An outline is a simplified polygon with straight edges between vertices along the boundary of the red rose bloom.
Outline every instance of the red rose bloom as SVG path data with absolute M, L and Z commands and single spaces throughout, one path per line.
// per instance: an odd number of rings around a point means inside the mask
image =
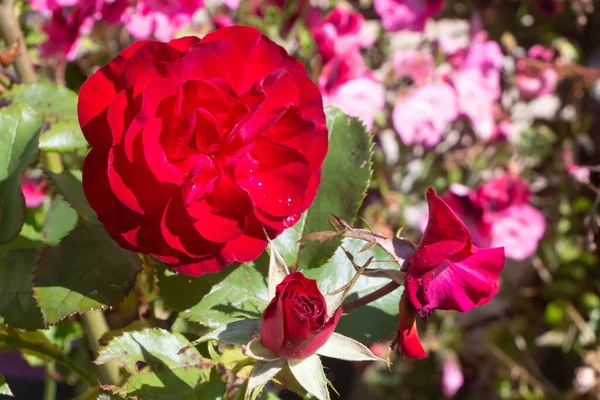
M 272 351 L 280 357 L 290 360 L 301 360 L 310 356 L 326 343 L 333 333 L 342 313 L 341 306 L 330 319 L 327 314 L 326 302 L 317 285 L 315 280 L 307 279 L 300 271 L 288 275 L 276 288 L 276 294 L 263 313 L 263 320 L 260 332 L 260 340 L 263 346 Z
M 320 181 L 320 168 L 327 151 L 327 133 L 321 95 L 300 62 L 253 27 L 233 26 L 214 31 L 203 38 L 186 37 L 166 43 L 151 41 L 137 41 L 88 79 L 80 91 L 78 109 L 80 125 L 92 149 L 86 158 L 83 170 L 83 185 L 88 200 L 109 233 L 120 245 L 133 251 L 152 254 L 181 273 L 195 275 L 217 271 L 231 263 L 251 261 L 260 255 L 266 245 L 265 229 L 271 239 L 296 222 L 300 214 L 310 206 Z

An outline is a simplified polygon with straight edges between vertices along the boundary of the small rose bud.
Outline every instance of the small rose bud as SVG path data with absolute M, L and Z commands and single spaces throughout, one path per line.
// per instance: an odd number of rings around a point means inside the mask
M 333 333 L 342 313 L 342 308 L 338 309 L 332 317 L 328 316 L 326 302 L 315 281 L 307 278 L 300 271 L 288 275 L 277 285 L 275 296 L 265 310 L 263 314 L 263 320 L 260 332 L 260 340 L 264 347 L 274 352 L 280 357 L 290 360 L 301 360 L 310 356 L 326 343 Z

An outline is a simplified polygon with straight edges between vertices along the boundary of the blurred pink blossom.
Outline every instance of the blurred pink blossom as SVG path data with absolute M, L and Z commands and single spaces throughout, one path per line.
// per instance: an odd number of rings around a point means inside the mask
M 496 42 L 484 40 L 476 38 L 471 44 L 463 62 L 455 72 L 451 74 L 450 79 L 457 92 L 459 101 L 459 111 L 470 119 L 478 136 L 485 140 L 490 140 L 494 135 L 496 128 L 496 124 L 494 116 L 494 105 L 501 95 L 500 78 L 503 60 L 503 55 L 499 46 Z
M 523 98 L 530 99 L 550 94 L 555 91 L 558 79 L 558 73 L 551 66 L 540 71 L 539 68 L 532 67 L 527 65 L 528 60 L 538 60 L 550 64 L 554 61 L 554 51 L 550 48 L 539 45 L 534 45 L 529 50 L 526 58 L 521 59 L 517 62 L 516 73 L 516 84 Z
M 447 125 L 458 117 L 458 107 L 456 94 L 452 86 L 443 82 L 429 83 L 415 89 L 397 101 L 392 114 L 394 126 L 404 144 L 419 144 L 429 147 L 436 145 L 441 139 L 446 129 Z
M 222 0 L 222 3 L 227 7 L 232 10 L 236 10 L 239 6 L 240 4 L 240 0 Z
M 46 14 L 50 14 L 50 20 L 41 27 L 49 38 L 41 46 L 41 52 L 43 56 L 57 55 L 71 61 L 76 57 L 79 43 L 81 36 L 85 35 L 90 33 L 96 21 L 101 19 L 108 24 L 115 24 L 120 22 L 122 15 L 130 4 L 130 0 L 98 0 L 92 1 L 70 0 L 32 0 L 31 4 L 34 9 Z
M 235 24 L 231 16 L 224 14 L 220 14 L 213 17 L 213 22 L 215 26 L 217 29 L 226 27 L 231 26 Z
M 43 176 L 37 177 L 31 177 L 24 173 L 20 179 L 20 184 L 21 190 L 25 199 L 25 203 L 26 207 L 30 208 L 34 208 L 39 206 L 44 200 L 46 196 L 45 191 L 46 181 Z
M 127 30 L 137 39 L 146 39 L 153 35 L 157 39 L 161 41 L 168 41 L 172 39 L 177 31 L 187 28 L 191 24 L 194 13 L 203 6 L 203 0 L 139 0 L 134 10 L 128 17 L 126 23 Z
M 528 183 L 524 179 L 506 174 L 480 186 L 475 190 L 471 190 L 461 185 L 452 185 L 449 191 L 442 197 L 463 220 L 473 235 L 473 241 L 478 247 L 499 246 L 505 246 L 506 256 L 518 260 L 523 260 L 534 253 L 546 229 L 546 223 L 541 212 L 529 204 L 531 194 Z
M 450 357 L 446 357 L 443 363 L 442 374 L 442 389 L 443 393 L 446 398 L 452 398 L 458 391 L 462 386 L 464 382 L 464 379 L 462 371 L 457 361 Z
M 435 71 L 435 66 L 433 57 L 430 53 L 426 53 L 415 50 L 411 50 L 407 51 L 397 51 L 392 54 L 392 66 L 397 76 L 402 77 L 406 76 L 411 78 L 415 84 L 419 86 L 432 77 Z
M 384 108 L 384 89 L 380 82 L 373 76 L 372 72 L 365 68 L 360 52 L 356 50 L 343 55 L 332 58 L 323 68 L 319 81 L 319 87 L 323 95 L 325 105 L 329 105 L 340 108 L 344 113 L 361 119 L 369 131 L 372 127 L 375 113 Z
M 581 183 L 589 182 L 591 172 L 589 168 L 579 165 L 575 163 L 575 156 L 574 152 L 572 148 L 564 148 L 561 153 L 561 157 L 564 163 L 567 173 L 577 181 Z
M 546 226 L 543 214 L 538 210 L 529 204 L 531 194 L 528 183 L 524 179 L 507 174 L 496 178 L 474 190 L 462 185 L 453 184 L 442 198 L 463 221 L 471 233 L 474 244 L 479 247 L 505 247 L 506 256 L 518 260 L 522 260 L 530 256 L 536 251 L 539 241 L 544 235 Z M 423 220 L 418 224 L 422 231 L 426 225 L 426 214 Z
M 348 7 L 343 5 L 338 5 L 327 17 L 313 25 L 311 29 L 323 61 L 326 62 L 336 55 L 340 55 L 357 49 L 369 47 L 374 44 L 377 36 L 363 30 L 364 18 L 360 13 L 354 11 Z
M 444 0 L 374 0 L 375 9 L 381 18 L 384 29 L 391 31 L 396 31 L 405 29 L 415 31 L 423 31 L 427 19 L 437 14 L 441 11 L 444 4 Z

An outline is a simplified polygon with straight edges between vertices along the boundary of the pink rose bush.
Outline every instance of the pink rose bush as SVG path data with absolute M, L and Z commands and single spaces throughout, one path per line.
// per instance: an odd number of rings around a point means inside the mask
M 457 97 L 452 86 L 444 82 L 436 82 L 426 84 L 412 91 L 407 95 L 399 99 L 396 103 L 392 114 L 394 126 L 404 144 L 420 144 L 427 147 L 435 146 L 441 139 L 448 124 L 456 119 L 459 115 Z
M 182 30 L 191 24 L 192 18 L 195 12 L 203 6 L 203 0 L 139 0 L 137 4 L 130 14 L 126 19 L 126 26 L 129 32 L 137 39 L 146 39 L 152 36 L 161 41 L 167 41 L 173 39 L 175 32 Z
M 444 200 L 463 221 L 472 234 L 474 244 L 483 247 L 505 246 L 507 257 L 517 260 L 523 260 L 530 256 L 536 251 L 539 240 L 543 237 L 546 225 L 544 217 L 541 212 L 529 204 L 531 193 L 526 181 L 520 178 L 509 175 L 503 175 L 473 190 L 460 185 L 452 185 L 449 191 L 442 196 Z
M 391 31 L 403 30 L 422 31 L 425 26 L 425 22 L 431 17 L 439 13 L 442 9 L 444 4 L 444 0 L 374 0 L 375 9 L 381 18 L 384 29 Z
M 396 75 L 401 78 L 404 77 L 409 77 L 418 87 L 434 76 L 435 70 L 435 63 L 431 54 L 422 52 L 415 50 L 404 51 L 400 50 L 393 53 L 392 58 L 392 66 Z
M 362 31 L 364 20 L 361 14 L 351 11 L 344 6 L 338 6 L 322 21 L 311 28 L 324 64 L 319 80 L 319 88 L 323 94 L 324 104 L 339 108 L 347 114 L 361 119 L 369 131 L 372 127 L 375 113 L 384 108 L 384 89 L 372 72 L 365 67 L 360 49 L 373 44 L 375 37 L 363 35 Z
M 532 99 L 553 93 L 555 91 L 558 79 L 558 73 L 551 66 L 555 56 L 553 49 L 538 45 L 534 45 L 528 50 L 527 57 L 518 61 L 517 68 L 516 84 L 523 98 L 528 99 Z M 526 65 L 528 60 L 536 60 L 549 64 L 545 68 L 543 66 L 541 71 L 537 68 Z

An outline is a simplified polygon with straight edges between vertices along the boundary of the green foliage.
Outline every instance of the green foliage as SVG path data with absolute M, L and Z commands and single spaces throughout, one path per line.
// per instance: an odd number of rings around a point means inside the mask
M 268 294 L 266 278 L 268 263 L 268 258 L 264 255 L 252 264 L 244 264 L 236 266 L 230 266 L 216 274 L 209 274 L 195 278 L 174 273 L 166 269 L 159 273 L 159 285 L 161 295 L 169 307 L 178 311 L 185 311 L 183 315 L 188 319 L 213 328 L 238 318 L 259 318 L 268 303 Z
M 33 330 L 43 328 L 44 326 L 42 315 L 33 297 L 33 272 L 38 256 L 38 251 L 31 249 L 27 250 L 14 250 L 0 255 L 0 317 L 4 318 L 4 323 L 14 327 Z
M 141 261 L 137 255 L 123 249 L 108 236 L 103 227 L 99 226 L 84 225 L 75 230 L 56 247 L 43 249 L 35 273 L 35 283 L 34 294 L 37 299 L 46 324 L 54 324 L 66 316 L 94 309 L 107 307 L 118 303 L 133 287 L 137 273 L 141 270 Z
M 190 343 L 183 335 L 171 333 L 161 329 L 147 329 L 142 331 L 128 332 L 112 340 L 99 354 L 96 363 L 102 364 L 111 360 L 117 360 L 131 375 L 122 388 L 112 387 L 105 387 L 116 393 L 124 395 L 153 399 L 218 399 L 224 396 L 225 384 L 214 368 L 215 362 L 203 359 L 197 349 L 190 348 L 182 354 L 178 354 L 181 349 Z M 137 365 L 141 361 L 147 365 L 140 370 Z
M 43 229 L 41 233 L 42 240 L 51 245 L 55 245 L 71 231 L 75 228 L 78 220 L 78 216 L 76 212 L 64 199 L 61 195 L 57 195 L 53 200 L 46 216 Z
M 89 222 L 97 222 L 96 214 L 89 204 L 85 196 L 82 185 L 82 175 L 80 170 L 71 170 L 58 174 L 56 174 L 46 170 L 46 174 L 48 178 L 58 191 L 83 219 Z
M 14 104 L 0 109 L 0 157 L 0 205 L 0 243 L 6 243 L 18 236 L 24 221 L 25 202 L 20 187 L 20 177 L 25 167 L 36 160 L 38 152 L 38 136 L 43 124 L 42 118 L 28 105 Z
M 44 132 L 40 139 L 39 148 L 44 151 L 68 152 L 87 147 L 87 142 L 83 136 L 77 120 L 77 94 L 62 85 L 49 82 L 41 82 L 37 83 L 18 85 L 2 96 L 2 98 L 15 103 L 27 104 L 37 111 L 44 119 Z
M 371 137 L 360 120 L 349 117 L 337 109 L 328 107 L 326 111 L 329 136 L 329 148 L 327 156 L 323 164 L 321 183 L 313 204 L 290 234 L 294 237 L 300 232 L 302 236 L 314 232 L 325 231 L 330 229 L 329 221 L 332 213 L 352 224 L 364 197 L 372 174 L 371 161 L 373 143 Z M 297 259 L 298 268 L 303 269 L 316 267 L 328 260 L 339 245 L 339 240 L 333 240 L 328 242 L 320 243 L 316 241 L 304 243 Z M 281 254 L 291 266 L 289 251 L 282 250 Z M 280 242 L 288 239 L 282 238 Z
M 0 374 L 0 395 L 11 396 L 13 396 L 12 392 L 11 392 L 10 388 L 2 374 Z

